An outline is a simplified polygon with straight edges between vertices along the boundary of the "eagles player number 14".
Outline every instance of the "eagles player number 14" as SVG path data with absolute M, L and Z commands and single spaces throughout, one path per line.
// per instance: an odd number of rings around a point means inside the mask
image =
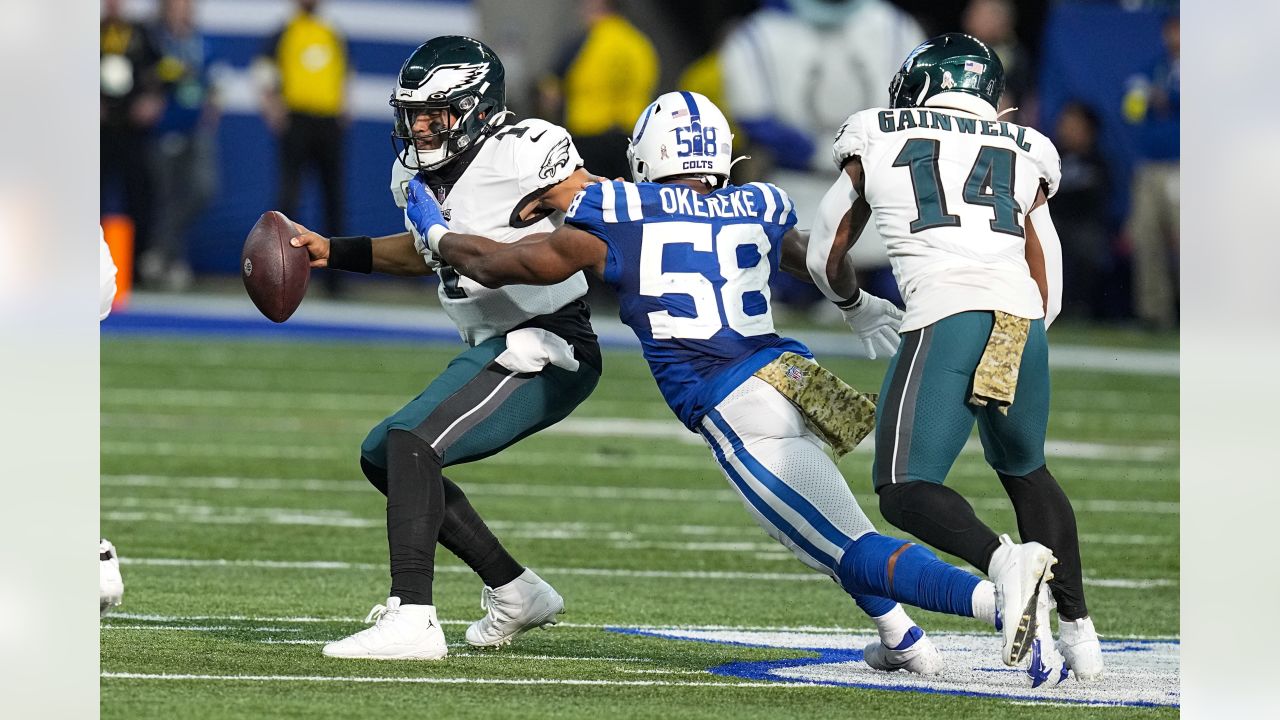
M 994 231 L 1024 237 L 1024 231 L 1018 220 L 1020 209 L 1014 197 L 1014 166 L 1016 157 L 1012 150 L 983 145 L 967 177 L 962 196 L 966 204 L 990 206 L 995 213 L 989 227 Z M 917 218 L 910 223 L 910 231 L 914 234 L 931 228 L 957 226 L 961 224 L 959 217 L 948 212 L 938 167 L 940 141 L 932 139 L 915 138 L 907 141 L 893 163 L 893 167 L 909 167 L 917 205 Z
M 711 226 L 701 223 L 672 221 L 644 225 L 639 274 L 640 294 L 657 298 L 669 294 L 687 295 L 693 300 L 695 314 L 691 317 L 673 316 L 666 310 L 648 313 L 652 336 L 657 338 L 709 339 L 726 326 L 746 338 L 775 331 L 768 308 L 769 253 L 771 244 L 759 224 L 733 224 L 722 226 L 713 238 Z M 694 253 L 714 252 L 724 283 L 718 293 L 710 278 L 700 271 L 663 272 L 664 248 L 674 244 L 692 244 Z M 747 304 L 753 304 L 754 314 L 747 314 Z

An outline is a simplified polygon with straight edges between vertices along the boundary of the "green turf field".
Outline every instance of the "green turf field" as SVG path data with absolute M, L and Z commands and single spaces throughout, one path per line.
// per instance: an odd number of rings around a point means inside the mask
M 102 345 L 102 530 L 125 558 L 126 603 L 101 624 L 102 717 L 367 717 L 393 710 L 429 717 L 848 717 L 1172 717 L 1177 709 L 1028 705 L 1026 700 L 785 683 L 753 676 L 750 663 L 818 657 L 809 649 L 868 635 L 871 626 L 836 586 L 808 570 L 755 526 L 695 435 L 684 433 L 665 406 L 637 353 L 609 352 L 598 391 L 568 421 L 491 459 L 450 471 L 520 561 L 537 570 L 565 595 L 568 611 L 557 628 L 530 633 L 505 650 L 481 654 L 462 645 L 465 625 L 479 617 L 480 582 L 444 550 L 437 573 L 436 598 L 452 654 L 440 663 L 384 663 L 322 658 L 319 644 L 352 633 L 388 589 L 383 499 L 357 470 L 358 446 L 368 428 L 420 390 L 454 353 L 451 347 L 412 345 L 148 339 L 108 335 Z M 1176 638 L 1179 630 L 1178 378 L 1060 370 L 1056 372 L 1049 464 L 1073 498 L 1080 526 L 1090 607 L 1104 638 Z M 997 528 L 1014 530 L 1013 514 L 979 452 L 967 452 L 949 481 Z M 982 632 L 974 621 L 911 611 L 943 648 L 986 642 L 960 633 Z M 879 529 L 889 532 L 871 496 L 869 442 L 840 464 Z M 833 361 L 826 364 L 856 386 L 877 389 L 883 362 Z M 949 671 L 1026 696 L 1013 677 L 949 665 Z M 1165 643 L 1171 655 L 1134 675 L 1166 682 L 1177 671 L 1176 644 Z M 1117 667 L 1150 647 L 1136 640 L 1110 645 Z M 698 628 L 715 642 L 667 638 L 674 626 Z M 837 679 L 867 675 L 846 662 Z M 1071 683 L 1050 700 L 1071 699 Z

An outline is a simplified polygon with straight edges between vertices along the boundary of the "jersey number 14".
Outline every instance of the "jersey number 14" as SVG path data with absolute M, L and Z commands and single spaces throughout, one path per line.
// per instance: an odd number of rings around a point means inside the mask
M 989 224 L 992 231 L 1024 237 L 1024 231 L 1018 220 L 1021 210 L 1013 194 L 1014 182 L 1015 152 L 1009 149 L 990 146 L 982 146 L 967 177 L 962 194 L 965 203 L 991 207 L 995 215 Z M 909 167 L 915 198 L 917 218 L 910 223 L 910 232 L 914 234 L 930 228 L 960 226 L 960 216 L 948 213 L 946 200 L 938 168 L 939 140 L 915 138 L 907 141 L 893 163 L 893 167 Z

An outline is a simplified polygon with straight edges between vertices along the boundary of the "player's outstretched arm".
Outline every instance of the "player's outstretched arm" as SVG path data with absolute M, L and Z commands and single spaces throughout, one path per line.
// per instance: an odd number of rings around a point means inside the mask
M 563 212 L 567 211 L 577 193 L 585 189 L 588 185 L 600 182 L 604 179 L 596 176 L 580 166 L 564 180 L 548 189 L 539 196 L 536 202 L 539 206 Z
M 364 237 L 337 237 L 330 239 L 318 234 L 295 222 L 300 234 L 290 241 L 293 246 L 307 248 L 312 268 L 331 268 L 365 273 L 374 272 L 404 276 L 425 276 L 433 272 L 416 249 L 412 235 L 408 232 L 374 238 Z
M 581 270 L 590 269 L 602 274 L 607 251 L 604 243 L 593 235 L 575 227 L 566 225 L 549 234 L 530 236 L 516 243 L 504 244 L 479 236 L 448 232 L 441 236 L 434 250 L 450 265 L 460 273 L 487 287 L 497 287 L 510 284 L 549 285 L 561 282 Z

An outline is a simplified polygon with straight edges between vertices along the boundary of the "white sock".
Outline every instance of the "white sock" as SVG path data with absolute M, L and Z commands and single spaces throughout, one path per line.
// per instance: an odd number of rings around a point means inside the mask
M 896 604 L 892 610 L 881 616 L 871 618 L 876 625 L 881 642 L 887 647 L 892 648 L 901 643 L 906 633 L 914 624 L 900 604 Z
M 996 622 L 996 612 L 995 587 L 992 582 L 983 580 L 975 588 L 972 595 L 972 603 L 973 617 L 986 622 L 994 627 Z

